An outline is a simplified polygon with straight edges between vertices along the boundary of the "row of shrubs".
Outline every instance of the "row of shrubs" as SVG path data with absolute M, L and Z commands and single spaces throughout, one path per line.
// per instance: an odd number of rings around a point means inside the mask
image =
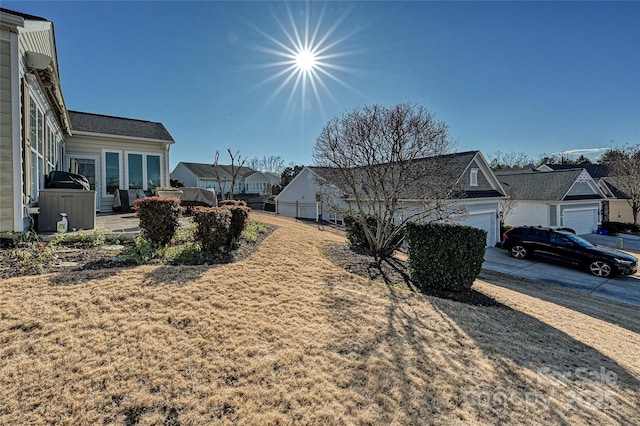
M 202 250 L 209 253 L 213 253 L 232 248 L 236 245 L 248 223 L 251 210 L 244 201 L 227 200 L 221 203 L 220 207 L 194 207 L 193 212 L 193 219 L 196 226 L 194 238 L 200 245 Z M 174 237 L 179 225 L 179 219 L 182 212 L 179 199 L 158 197 L 154 196 L 136 200 L 135 205 L 136 214 L 140 221 L 141 236 L 148 241 L 155 247 L 166 246 Z
M 487 231 L 459 224 L 435 223 L 408 223 L 406 229 L 406 235 L 399 232 L 395 238 L 396 247 L 405 238 L 408 256 L 408 270 L 411 281 L 421 291 L 428 292 L 433 289 L 453 291 L 469 290 L 480 272 L 484 257 L 486 245 Z M 352 246 L 368 249 L 369 245 L 363 228 L 355 217 L 345 217 L 345 227 L 347 238 Z M 366 220 L 367 226 L 374 228 L 377 224 L 373 217 L 367 215 Z
M 636 224 L 631 223 L 627 223 L 612 221 L 605 221 L 600 225 L 599 229 L 608 231 L 609 234 L 616 234 L 620 232 L 631 232 L 636 233 L 640 232 L 640 226 Z

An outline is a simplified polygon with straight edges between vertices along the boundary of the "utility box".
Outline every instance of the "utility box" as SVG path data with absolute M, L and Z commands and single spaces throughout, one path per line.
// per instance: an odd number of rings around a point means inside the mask
M 61 220 L 60 213 L 66 213 L 68 221 L 68 230 L 91 229 L 95 228 L 96 206 L 95 190 L 72 189 L 58 188 L 40 189 L 38 202 L 40 211 L 38 219 L 38 232 L 56 232 L 57 222 Z

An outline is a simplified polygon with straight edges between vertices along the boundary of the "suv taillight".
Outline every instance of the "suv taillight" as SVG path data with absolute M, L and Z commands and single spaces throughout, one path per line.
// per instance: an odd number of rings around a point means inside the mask
M 508 238 L 508 233 L 506 230 L 503 234 L 503 240 L 507 240 Z

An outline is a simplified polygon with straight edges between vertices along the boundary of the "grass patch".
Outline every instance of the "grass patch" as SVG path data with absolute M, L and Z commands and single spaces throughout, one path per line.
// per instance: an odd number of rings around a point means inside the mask
M 496 425 L 527 424 L 639 424 L 640 364 L 636 348 L 640 347 L 640 336 L 630 328 L 607 321 L 605 311 L 618 312 L 622 305 L 603 301 L 599 318 L 558 303 L 562 299 L 590 301 L 589 296 L 569 291 L 544 300 L 545 292 L 524 294 L 488 277 L 473 286 L 503 306 L 476 306 L 414 293 L 396 283 L 392 285 L 348 272 L 325 257 L 323 248 L 346 242 L 342 235 L 281 217 L 254 213 L 258 221 L 277 227 L 249 258 L 217 267 L 156 264 L 128 268 L 4 279 L 0 301 L 0 424 L 428 424 L 439 425 L 462 424 Z M 629 307 L 617 322 L 640 315 Z M 51 285 L 62 278 L 72 280 L 74 285 Z

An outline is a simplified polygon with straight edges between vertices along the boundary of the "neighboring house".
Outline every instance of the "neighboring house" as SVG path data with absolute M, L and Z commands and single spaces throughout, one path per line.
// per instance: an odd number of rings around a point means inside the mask
M 247 175 L 244 180 L 244 184 L 245 192 L 249 194 L 254 194 L 269 195 L 273 186 L 279 184 L 281 179 L 280 175 L 273 173 L 256 171 Z
M 174 140 L 164 126 L 160 123 L 79 112 L 69 111 L 72 127 L 72 135 L 66 139 L 66 154 L 64 155 L 63 170 L 85 175 L 96 192 L 97 211 L 111 211 L 115 191 L 119 189 L 141 189 L 146 191 L 169 186 L 169 149 Z
M 609 169 L 607 165 L 603 164 L 588 164 L 574 165 L 552 164 L 546 164 L 537 168 L 538 171 L 551 171 L 584 168 L 591 176 L 598 185 L 602 191 L 608 198 L 602 201 L 602 221 L 613 221 L 631 223 L 633 222 L 633 213 L 626 194 L 618 188 L 615 182 L 616 178 L 609 176 Z
M 499 224 L 500 206 L 499 201 L 505 198 L 505 193 L 480 151 L 469 151 L 436 157 L 438 161 L 442 163 L 442 170 L 446 169 L 452 172 L 453 180 L 451 187 L 460 187 L 455 199 L 449 200 L 454 206 L 462 208 L 467 213 L 449 221 L 487 230 L 487 246 L 493 246 L 499 239 L 500 228 Z M 321 202 L 323 187 L 320 183 L 327 175 L 323 168 L 311 167 L 305 167 L 282 191 L 276 198 L 276 208 L 278 213 L 290 217 L 315 220 L 319 219 L 343 225 L 343 218 Z M 420 209 L 420 202 L 411 198 L 409 187 L 403 204 L 412 208 Z M 345 199 L 337 202 L 345 207 L 349 201 Z
M 22 232 L 28 228 L 31 208 L 37 206 L 40 190 L 45 188 L 45 177 L 54 170 L 87 172 L 96 190 L 97 209 L 110 211 L 109 188 L 129 189 L 130 184 L 146 188 L 157 185 L 148 178 L 159 176 L 160 185 L 168 185 L 168 147 L 173 141 L 164 128 L 164 134 L 158 137 L 156 133 L 147 133 L 146 122 L 67 111 L 60 80 L 55 36 L 53 23 L 43 18 L 0 8 L 0 232 Z M 142 176 L 143 182 L 134 182 L 133 177 Z M 154 155 L 159 156 L 159 165 Z M 153 123 L 154 128 L 160 123 Z
M 217 194 L 228 193 L 230 189 L 233 176 L 231 165 L 219 165 L 217 172 L 215 166 L 211 164 L 184 162 L 179 162 L 170 175 L 171 179 L 175 179 L 181 181 L 186 187 L 211 188 L 215 189 Z M 238 170 L 236 165 L 234 171 L 238 171 L 234 188 L 233 194 L 266 194 L 271 187 L 280 182 L 280 178 L 278 174 L 258 172 L 248 167 L 242 167 Z M 221 187 L 220 183 L 222 183 L 222 192 Z
M 576 169 L 571 169 L 542 172 L 532 169 L 495 172 L 496 177 L 515 202 L 515 206 L 505 220 L 505 225 L 518 226 L 526 225 L 552 227 L 566 227 L 574 229 L 578 234 L 584 234 L 591 233 L 597 230 L 601 215 L 601 202 L 607 198 L 596 182 L 584 168 Z

